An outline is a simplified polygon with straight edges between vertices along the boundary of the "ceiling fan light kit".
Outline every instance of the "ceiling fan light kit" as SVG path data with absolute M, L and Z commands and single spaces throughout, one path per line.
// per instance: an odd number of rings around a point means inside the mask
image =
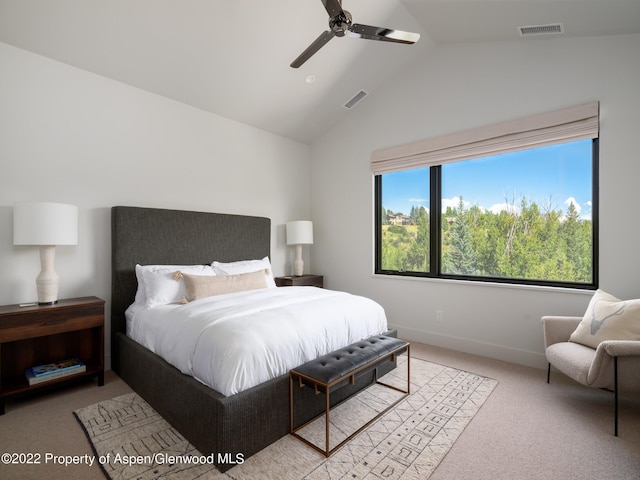
M 386 28 L 352 23 L 352 17 L 349 11 L 343 10 L 340 0 L 321 0 L 329 15 L 329 30 L 322 32 L 319 37 L 292 62 L 290 66 L 293 68 L 298 68 L 303 64 L 335 36 L 342 37 L 346 35 L 365 39 L 408 44 L 414 44 L 420 39 L 420 34 Z

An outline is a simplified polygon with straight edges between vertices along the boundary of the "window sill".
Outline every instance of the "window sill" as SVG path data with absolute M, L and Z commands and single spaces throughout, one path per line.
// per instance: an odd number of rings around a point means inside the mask
M 408 281 L 430 283 L 482 287 L 514 289 L 518 289 L 532 291 L 539 291 L 557 293 L 574 293 L 592 296 L 596 289 L 590 288 L 582 288 L 578 287 L 574 288 L 557 286 L 535 285 L 496 282 L 488 281 L 478 281 L 440 278 L 426 277 L 418 277 L 398 275 L 377 274 L 373 273 L 372 277 L 378 279 L 386 279 L 396 281 Z

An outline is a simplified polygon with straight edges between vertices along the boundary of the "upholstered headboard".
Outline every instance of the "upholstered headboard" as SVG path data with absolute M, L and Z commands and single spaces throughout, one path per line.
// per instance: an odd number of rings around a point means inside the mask
M 126 331 L 125 309 L 133 302 L 137 287 L 135 265 L 161 264 L 176 265 L 209 264 L 215 260 L 226 262 L 250 259 L 259 259 L 270 255 L 270 242 L 271 224 L 270 219 L 262 217 L 149 208 L 118 206 L 112 208 L 112 273 L 111 328 L 112 335 Z

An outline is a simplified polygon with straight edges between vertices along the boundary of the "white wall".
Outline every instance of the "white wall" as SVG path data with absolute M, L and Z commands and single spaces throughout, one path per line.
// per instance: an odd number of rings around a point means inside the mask
M 38 247 L 12 246 L 12 207 L 15 201 L 49 201 L 76 204 L 79 208 L 79 244 L 57 247 L 56 270 L 60 277 L 60 298 L 91 295 L 110 300 L 110 206 L 125 205 L 245 214 L 270 217 L 272 222 L 272 261 L 275 275 L 290 273 L 290 254 L 285 244 L 284 223 L 294 219 L 309 218 L 310 160 L 309 147 L 123 84 L 0 43 L 0 235 L 0 305 L 36 300 L 35 278 L 40 270 Z M 107 334 L 107 353 L 111 350 Z M 107 320 L 111 312 L 107 302 Z
M 312 145 L 312 214 L 316 241 L 312 249 L 313 270 L 326 275 L 327 286 L 372 296 L 385 307 L 390 322 L 406 338 L 534 366 L 544 366 L 540 316 L 546 314 L 583 314 L 592 292 L 537 288 L 521 288 L 457 282 L 414 280 L 373 276 L 373 183 L 368 161 L 373 150 L 595 100 L 601 101 L 600 170 L 600 287 L 622 298 L 640 298 L 640 255 L 636 240 L 640 237 L 637 188 L 640 171 L 638 134 L 640 105 L 640 35 L 581 39 L 545 39 L 509 43 L 465 44 L 438 47 L 409 73 L 398 77 L 357 106 L 346 120 Z M 435 310 L 443 310 L 443 323 L 435 322 Z

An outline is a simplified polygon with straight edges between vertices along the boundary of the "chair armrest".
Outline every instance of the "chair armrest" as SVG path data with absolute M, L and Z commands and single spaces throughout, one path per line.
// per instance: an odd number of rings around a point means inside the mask
M 609 356 L 640 356 L 640 341 L 628 340 L 609 340 L 601 342 L 600 347 L 604 349 Z
M 543 328 L 545 348 L 556 343 L 567 342 L 579 324 L 583 317 L 573 316 L 543 316 L 541 319 Z

